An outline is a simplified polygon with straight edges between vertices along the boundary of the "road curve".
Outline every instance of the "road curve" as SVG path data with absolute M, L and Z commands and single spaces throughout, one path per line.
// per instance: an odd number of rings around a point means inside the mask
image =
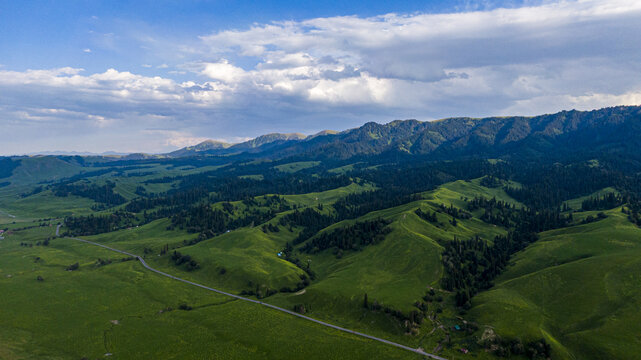
M 147 269 L 160 275 L 185 283 L 227 296 L 243 301 L 254 303 L 304 319 L 327 327 L 366 338 L 393 346 L 436 360 L 448 360 L 440 356 L 424 352 L 424 351 L 400 344 L 384 339 L 362 333 L 338 326 L 322 321 L 273 305 L 260 301 L 240 296 L 216 289 L 174 276 L 153 268 L 146 263 L 142 257 L 131 253 L 113 248 L 94 242 L 78 238 L 70 237 L 65 238 L 74 240 L 97 246 L 116 252 L 129 256 L 134 257 Z M 60 224 L 56 229 L 56 236 L 59 236 L 59 232 Z

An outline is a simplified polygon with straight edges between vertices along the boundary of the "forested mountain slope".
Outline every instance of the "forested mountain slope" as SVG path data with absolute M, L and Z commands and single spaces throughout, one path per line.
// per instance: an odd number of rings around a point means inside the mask
M 508 157 L 530 157 L 576 153 L 587 151 L 623 152 L 641 144 L 641 107 L 630 106 L 588 111 L 565 111 L 555 114 L 527 117 L 454 118 L 425 122 L 413 120 L 397 120 L 384 125 L 371 122 L 357 128 L 338 133 L 307 137 L 277 136 L 256 138 L 256 145 L 251 142 L 235 145 L 223 150 L 212 148 L 203 153 L 215 155 L 249 150 L 264 157 L 275 158 L 298 155 L 316 158 L 348 158 L 356 156 L 389 153 L 424 155 L 429 154 L 432 158 L 451 159 L 468 156 Z M 181 151 L 181 156 L 198 154 L 198 152 Z

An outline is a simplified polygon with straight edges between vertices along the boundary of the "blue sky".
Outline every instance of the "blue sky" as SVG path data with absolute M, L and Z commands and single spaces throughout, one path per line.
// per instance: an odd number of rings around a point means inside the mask
M 2 0 L 0 4 L 0 52 L 3 66 L 16 70 L 72 66 L 81 67 L 89 71 L 103 71 L 114 66 L 122 70 L 139 71 L 150 74 L 155 72 L 141 68 L 140 60 L 144 59 L 161 64 L 165 63 L 162 59 L 140 47 L 135 37 L 145 34 L 176 39 L 191 38 L 216 31 L 231 29 L 244 29 L 255 23 L 265 23 L 290 20 L 297 21 L 313 18 L 352 15 L 367 17 L 396 12 L 409 14 L 419 12 L 439 13 L 465 10 L 520 6 L 524 1 L 445 1 L 441 0 L 425 1 L 370 1 L 364 2 L 337 0 L 327 1 L 231 1 L 148 0 L 126 1 L 106 0 L 24 1 Z
M 16 154 L 52 150 L 87 151 L 163 152 L 210 138 L 233 142 L 271 132 L 315 132 L 325 129 L 343 130 L 370 121 L 386 122 L 406 118 L 428 120 L 451 116 L 530 115 L 573 108 L 584 109 L 641 102 L 641 49 L 637 35 L 641 30 L 641 5 L 635 0 L 519 1 L 269 1 L 0 1 L 0 124 L 5 134 L 0 154 Z

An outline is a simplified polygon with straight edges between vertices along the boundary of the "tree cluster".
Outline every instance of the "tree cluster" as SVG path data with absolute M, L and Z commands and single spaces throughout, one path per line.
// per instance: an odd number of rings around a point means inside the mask
M 306 272 L 309 277 L 305 276 L 301 276 L 301 282 L 298 283 L 296 290 L 291 291 L 297 291 L 302 289 L 310 284 L 310 280 L 314 280 L 316 276 L 314 272 L 311 268 L 311 263 L 308 261 L 305 263 L 298 258 L 295 253 L 293 247 L 291 243 L 287 242 L 285 248 L 281 252 L 281 258 L 292 263 L 302 270 Z M 281 289 L 282 292 L 287 292 L 289 291 L 284 291 Z
M 110 206 L 120 205 L 126 202 L 126 199 L 121 195 L 113 191 L 115 185 L 113 182 L 107 181 L 106 185 L 100 186 L 93 184 L 86 184 L 82 183 L 78 184 L 60 184 L 52 187 L 53 195 L 60 197 L 65 197 L 72 195 L 88 198 L 100 203 Z
M 522 164 L 515 166 L 514 177 L 524 185 L 520 187 L 508 186 L 504 188 L 509 195 L 534 209 L 556 209 L 566 200 L 584 196 L 606 187 L 624 183 L 624 175 L 614 171 L 608 171 L 601 167 L 595 167 L 585 163 L 567 165 L 554 164 L 550 165 L 542 165 Z
M 594 222 L 608 218 L 607 217 L 606 213 L 600 212 L 596 215 L 597 216 L 589 215 L 581 221 L 582 224 L 586 224 Z
M 480 218 L 484 222 L 500 226 L 507 227 L 513 226 L 518 219 L 518 215 L 513 204 L 495 199 L 497 198 L 488 199 L 484 197 L 475 197 L 470 200 L 466 199 L 468 211 L 474 211 L 482 208 L 484 211 Z
M 73 216 L 65 218 L 65 224 L 68 229 L 68 235 L 77 236 L 82 236 L 98 234 L 117 230 L 134 226 L 137 222 L 135 214 L 120 210 L 118 210 L 110 214 L 104 215 Z
M 313 236 L 319 231 L 337 221 L 334 216 L 322 214 L 311 208 L 306 208 L 301 211 L 297 210 L 282 217 L 279 220 L 280 225 L 289 227 L 291 231 L 295 227 L 304 227 L 297 237 L 293 242 L 295 245 L 302 243 Z
M 193 271 L 199 269 L 200 265 L 189 255 L 184 255 L 177 251 L 174 251 L 171 257 L 171 261 L 172 260 L 176 266 L 180 267 L 182 266 L 185 270 L 189 271 Z
M 248 285 L 253 288 L 248 290 L 242 290 L 240 294 L 241 295 L 251 296 L 255 296 L 259 299 L 265 298 L 273 295 L 278 293 L 278 290 L 272 289 L 265 285 L 261 285 L 257 284 L 254 286 L 253 282 L 249 281 Z
M 609 193 L 604 195 L 595 197 L 591 197 L 583 201 L 581 209 L 583 211 L 606 210 L 616 208 L 624 203 L 624 198 L 620 195 L 613 193 Z
M 472 218 L 472 214 L 466 211 L 453 206 L 451 203 L 449 207 L 443 204 L 439 204 L 437 211 L 443 213 L 447 214 L 451 216 L 455 219 L 468 219 Z
M 253 207 L 246 211 L 241 216 L 235 217 L 230 216 L 225 210 L 214 209 L 207 203 L 201 203 L 190 207 L 177 213 L 171 217 L 172 224 L 170 228 L 180 228 L 192 233 L 199 233 L 199 237 L 189 244 L 191 244 L 211 238 L 227 231 L 253 224 L 261 224 L 273 218 L 276 214 L 276 210 L 272 209 L 262 211 L 257 207 Z M 268 230 L 272 230 L 276 231 L 273 226 L 269 226 Z
M 370 212 L 383 209 L 401 205 L 412 201 L 419 200 L 420 196 L 416 194 L 411 194 L 400 191 L 385 189 L 369 191 L 355 194 L 350 194 L 338 200 L 333 206 L 336 212 L 337 221 L 356 218 Z
M 415 214 L 419 216 L 422 219 L 431 223 L 438 223 L 438 219 L 436 213 L 436 212 L 423 211 L 420 207 L 415 210 Z
M 493 280 L 503 271 L 512 255 L 521 250 L 538 239 L 537 233 L 543 231 L 566 226 L 571 222 L 571 215 L 565 216 L 553 211 L 546 211 L 520 210 L 516 212 L 518 221 L 516 227 L 505 236 L 496 236 L 492 246 L 478 236 L 468 240 L 461 240 L 457 239 L 443 244 L 444 248 L 442 258 L 445 274 L 441 281 L 444 289 L 451 291 L 456 291 L 455 300 L 457 306 L 464 308 L 470 307 L 470 300 L 477 292 L 493 287 Z
M 0 179 L 6 178 L 10 177 L 13 173 L 13 170 L 18 167 L 21 163 L 21 160 L 19 159 L 14 160 L 8 157 L 0 157 Z
M 358 250 L 365 246 L 377 243 L 384 239 L 385 235 L 391 231 L 387 226 L 391 222 L 384 219 L 377 219 L 371 221 L 357 222 L 353 224 L 330 231 L 322 233 L 309 241 L 302 247 L 302 251 L 309 253 L 315 253 L 332 248 L 339 250 Z
M 275 233 L 280 231 L 280 229 L 278 226 L 271 223 L 266 223 L 268 224 L 264 224 L 261 228 L 264 233 Z
M 628 220 L 637 226 L 641 226 L 641 201 L 635 199 L 629 202 L 626 206 L 622 208 L 622 212 L 628 215 Z
M 497 177 L 493 175 L 488 175 L 480 179 L 480 185 L 489 188 L 495 188 L 500 187 L 503 185 L 503 181 Z

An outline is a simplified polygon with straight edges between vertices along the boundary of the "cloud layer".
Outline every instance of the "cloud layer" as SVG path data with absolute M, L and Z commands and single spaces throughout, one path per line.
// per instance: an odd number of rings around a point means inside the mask
M 31 152 L 40 149 L 150 151 L 163 151 L 207 138 L 232 140 L 274 131 L 314 132 L 325 128 L 344 129 L 372 120 L 387 121 L 399 118 L 433 119 L 450 116 L 528 115 L 574 108 L 587 109 L 620 104 L 641 104 L 641 52 L 637 34 L 641 33 L 641 2 L 628 0 L 598 1 L 594 0 L 551 2 L 540 6 L 447 14 L 388 14 L 370 18 L 338 17 L 253 25 L 250 29 L 217 32 L 184 41 L 191 46 L 166 47 L 184 61 L 171 66 L 176 77 L 144 76 L 120 68 L 89 75 L 77 68 L 18 71 L 0 68 L 0 123 L 15 136 L 5 142 L 3 153 Z

